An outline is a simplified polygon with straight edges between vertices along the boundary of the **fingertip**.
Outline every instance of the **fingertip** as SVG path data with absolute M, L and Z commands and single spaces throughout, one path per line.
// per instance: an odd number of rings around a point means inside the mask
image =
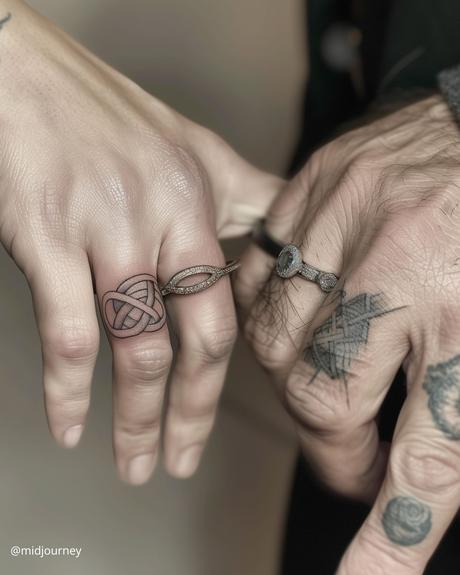
M 77 425 L 74 425 L 65 430 L 62 436 L 62 446 L 68 449 L 71 449 L 77 446 L 80 441 L 83 431 L 83 427 L 82 423 Z
M 145 453 L 133 457 L 123 466 L 118 465 L 118 470 L 121 480 L 130 485 L 135 486 L 139 486 L 147 483 L 151 477 L 156 466 L 157 458 L 157 453 Z
M 167 470 L 170 475 L 178 479 L 187 479 L 193 476 L 196 472 L 199 466 L 203 449 L 203 445 L 194 445 L 188 447 L 166 459 L 165 464 Z

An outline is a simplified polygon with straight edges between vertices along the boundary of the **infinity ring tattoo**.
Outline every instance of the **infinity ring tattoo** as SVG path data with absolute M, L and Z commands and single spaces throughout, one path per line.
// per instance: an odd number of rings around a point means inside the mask
M 189 295 L 198 293 L 207 289 L 213 285 L 221 278 L 237 269 L 240 265 L 238 261 L 234 260 L 221 267 L 206 265 L 198 265 L 187 268 L 178 272 L 160 289 L 155 277 L 149 274 L 142 274 L 134 276 L 121 283 L 115 291 L 108 291 L 103 295 L 101 307 L 108 329 L 112 335 L 118 338 L 126 338 L 138 335 L 143 332 L 153 332 L 162 328 L 166 321 L 166 312 L 161 298 L 170 294 L 181 295 Z M 207 278 L 191 285 L 178 285 L 189 276 L 207 274 Z

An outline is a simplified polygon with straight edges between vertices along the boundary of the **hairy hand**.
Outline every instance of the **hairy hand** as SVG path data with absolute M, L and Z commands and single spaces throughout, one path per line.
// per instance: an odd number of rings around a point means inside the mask
M 79 441 L 89 403 L 91 377 L 98 347 L 99 335 L 93 287 L 97 293 L 112 346 L 114 361 L 114 448 L 120 475 L 130 483 L 146 482 L 154 466 L 158 450 L 165 385 L 170 369 L 172 355 L 165 309 L 159 290 L 180 269 L 199 264 L 222 266 L 225 262 L 216 237 L 245 232 L 277 193 L 278 180 L 249 166 L 215 135 L 180 116 L 122 76 L 19 1 L 4 0 L 0 2 L 1 103 L 0 189 L 0 239 L 30 283 L 42 345 L 46 407 L 51 431 L 61 444 L 71 448 Z M 190 296 L 167 296 L 169 324 L 177 333 L 180 347 L 171 380 L 164 439 L 166 465 L 172 474 L 186 476 L 194 472 L 211 428 L 236 330 L 230 283 L 226 277 L 204 293 Z
M 345 495 L 375 502 L 370 515 L 345 554 L 338 571 L 339 575 L 367 575 L 371 573 L 420 574 L 458 509 L 460 498 L 460 166 L 460 133 L 447 108 L 436 95 L 344 135 L 317 152 L 274 202 L 267 220 L 267 230 L 279 240 L 299 246 L 305 262 L 341 277 L 336 289 L 326 297 L 316 284 L 297 276 L 284 280 L 273 274 L 274 260 L 254 245 L 246 253 L 236 279 L 236 294 L 243 311 L 246 335 L 262 365 L 271 373 L 296 424 L 303 450 L 327 485 Z M 407 397 L 399 417 L 391 448 L 379 441 L 376 421 L 384 398 L 401 364 L 407 373 Z

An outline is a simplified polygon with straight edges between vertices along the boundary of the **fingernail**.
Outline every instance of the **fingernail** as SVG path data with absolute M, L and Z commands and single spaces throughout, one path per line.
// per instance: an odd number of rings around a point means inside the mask
M 184 450 L 180 455 L 176 463 L 175 468 L 175 474 L 179 477 L 185 478 L 191 476 L 196 470 L 198 466 L 202 450 L 202 446 L 196 446 L 196 445 Z
M 154 465 L 154 458 L 152 454 L 144 454 L 135 457 L 129 462 L 127 472 L 128 482 L 134 485 L 139 485 L 145 483 L 149 478 L 152 472 Z
M 64 446 L 68 448 L 72 448 L 76 446 L 79 441 L 82 434 L 83 429 L 83 425 L 76 425 L 71 427 L 66 430 L 63 436 L 63 440 Z

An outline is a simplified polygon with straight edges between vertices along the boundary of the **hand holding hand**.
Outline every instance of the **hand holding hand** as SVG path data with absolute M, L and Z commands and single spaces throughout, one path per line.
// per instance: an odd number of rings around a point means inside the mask
M 367 575 L 371 573 L 420 574 L 458 509 L 460 498 L 460 291 L 459 258 L 460 250 L 459 169 L 460 137 L 456 124 L 441 99 L 434 96 L 342 136 L 317 152 L 272 206 L 265 226 L 272 236 L 300 247 L 305 262 L 341 277 L 336 289 L 326 298 L 317 285 L 297 275 L 286 281 L 273 274 L 274 261 L 254 245 L 247 251 L 236 279 L 236 294 L 245 315 L 245 332 L 263 366 L 271 373 L 296 424 L 302 448 L 326 484 L 342 494 L 375 502 L 368 518 L 347 551 L 338 570 L 339 575 Z M 407 373 L 407 398 L 399 417 L 391 448 L 379 442 L 377 420 L 380 406 L 401 364 Z

